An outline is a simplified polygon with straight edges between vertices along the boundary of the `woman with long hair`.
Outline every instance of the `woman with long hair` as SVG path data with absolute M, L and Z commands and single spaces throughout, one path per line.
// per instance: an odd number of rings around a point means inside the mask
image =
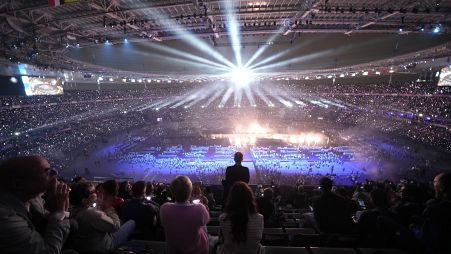
M 264 225 L 263 215 L 258 213 L 255 198 L 253 193 L 249 186 L 244 182 L 239 181 L 239 182 L 234 183 L 230 190 L 224 213 L 220 215 L 219 219 L 222 239 L 221 238 L 222 243 L 218 248 L 218 253 L 260 253 L 262 249 L 260 242 L 262 236 Z

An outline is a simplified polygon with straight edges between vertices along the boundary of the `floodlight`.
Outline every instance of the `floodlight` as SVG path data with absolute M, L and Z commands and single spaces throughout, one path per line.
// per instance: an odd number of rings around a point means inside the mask
M 230 74 L 231 78 L 231 80 L 234 84 L 235 86 L 240 87 L 244 87 L 248 85 L 252 80 L 253 78 L 253 74 L 251 70 L 246 68 L 240 67 L 235 67 Z

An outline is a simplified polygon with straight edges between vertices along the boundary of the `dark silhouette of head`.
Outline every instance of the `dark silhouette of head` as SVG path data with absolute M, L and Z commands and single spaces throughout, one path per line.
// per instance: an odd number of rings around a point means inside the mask
M 132 186 L 132 194 L 133 198 L 140 199 L 145 198 L 146 194 L 146 182 L 144 181 L 136 181 Z
M 36 156 L 22 156 L 9 159 L 0 164 L 0 188 L 5 191 L 12 193 L 23 201 L 27 201 L 46 191 L 48 189 L 51 179 L 57 177 L 57 172 L 52 169 L 51 168 L 48 161 L 43 157 L 35 155 Z
M 235 163 L 240 165 L 243 160 L 243 154 L 240 152 L 236 152 L 234 155 L 234 159 Z
M 247 226 L 249 219 L 249 214 L 255 214 L 257 211 L 255 198 L 253 193 L 249 186 L 245 182 L 239 181 L 233 184 L 230 190 L 225 209 L 225 212 L 227 215 L 225 219 L 230 219 L 232 225 L 232 229 L 233 241 L 237 243 L 244 242 L 247 240 L 246 236 Z
M 326 177 L 323 177 L 321 178 L 319 183 L 321 188 L 323 192 L 331 192 L 332 186 L 333 186 L 333 182 L 330 178 Z
M 434 179 L 434 183 L 435 195 L 437 199 L 446 199 L 450 200 L 451 198 L 451 172 L 444 172 L 437 175 Z
M 385 208 L 389 207 L 389 202 L 387 194 L 384 190 L 380 188 L 375 188 L 377 189 L 373 189 L 370 194 L 371 199 L 375 207 L 380 207 Z

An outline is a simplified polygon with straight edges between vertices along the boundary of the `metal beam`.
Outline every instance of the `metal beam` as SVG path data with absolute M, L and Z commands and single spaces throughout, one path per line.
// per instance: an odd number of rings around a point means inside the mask
M 389 13 L 375 19 L 376 20 L 370 21 L 362 25 L 358 26 L 353 29 L 349 30 L 344 33 L 347 35 L 349 35 L 357 30 L 364 28 L 365 28 L 374 24 L 375 24 L 380 21 L 396 15 L 400 13 L 399 11 L 394 11 L 393 13 Z M 409 9 L 418 5 L 419 2 L 417 1 L 413 1 L 413 2 L 405 7 L 407 9 Z

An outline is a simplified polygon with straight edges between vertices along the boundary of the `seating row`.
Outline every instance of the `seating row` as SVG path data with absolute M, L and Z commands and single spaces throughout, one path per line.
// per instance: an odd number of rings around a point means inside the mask
M 264 254 L 405 254 L 404 250 L 396 249 L 384 249 L 362 248 L 333 248 L 313 247 L 309 248 L 301 247 L 294 247 L 272 246 L 264 246 Z M 144 253 L 161 254 L 166 254 L 166 242 L 150 241 L 132 240 L 113 253 L 116 254 Z

